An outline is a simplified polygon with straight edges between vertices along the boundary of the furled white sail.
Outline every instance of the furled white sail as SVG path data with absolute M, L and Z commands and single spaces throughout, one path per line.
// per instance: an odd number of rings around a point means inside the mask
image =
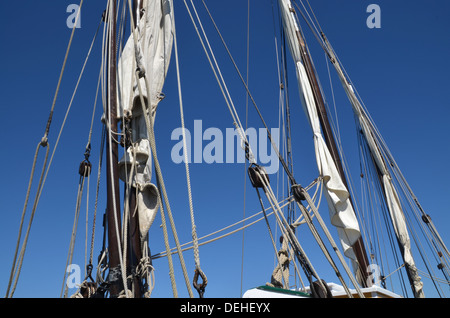
M 317 165 L 321 176 L 323 177 L 324 183 L 326 189 L 325 194 L 329 207 L 331 223 L 337 228 L 340 240 L 344 250 L 344 254 L 353 261 L 354 268 L 356 268 L 356 256 L 352 248 L 355 243 L 361 236 L 359 225 L 351 203 L 349 193 L 340 175 L 322 135 L 320 124 L 313 93 L 305 68 L 302 62 L 299 39 L 296 34 L 299 29 L 295 18 L 293 14 L 290 0 L 279 0 L 279 5 L 283 22 L 285 33 L 288 40 L 290 51 L 296 65 L 299 87 L 302 104 L 307 115 L 314 135 L 314 141 Z
M 126 150 L 125 154 L 119 163 L 119 176 L 124 181 L 129 181 L 131 172 L 132 185 L 137 189 L 137 204 L 140 226 L 141 238 L 145 237 L 153 221 L 158 209 L 158 190 L 151 182 L 152 161 L 147 129 L 144 116 L 149 116 L 154 122 L 157 107 L 163 96 L 162 91 L 170 59 L 173 39 L 171 18 L 170 13 L 171 8 L 169 0 L 144 0 L 141 12 L 141 16 L 136 23 L 136 31 L 130 35 L 118 62 L 118 111 L 117 116 L 125 122 L 125 117 L 129 120 L 131 132 L 131 144 Z M 143 114 L 140 101 L 140 91 L 149 107 Z M 145 72 L 145 77 L 139 78 L 141 92 L 139 88 L 135 73 L 138 68 L 141 73 Z M 135 40 L 133 34 L 137 35 Z
M 392 182 L 390 171 L 386 165 L 386 161 L 383 156 L 378 145 L 372 126 L 368 117 L 357 98 L 352 86 L 348 83 L 342 70 L 330 46 L 329 52 L 342 84 L 351 103 L 354 112 L 358 119 L 364 136 L 366 140 L 375 163 L 382 175 L 382 183 L 388 208 L 396 235 L 401 247 L 404 261 L 411 281 L 414 288 L 415 297 L 424 297 L 423 288 L 423 284 L 417 270 L 411 251 L 411 247 L 410 240 L 402 207 L 396 190 Z

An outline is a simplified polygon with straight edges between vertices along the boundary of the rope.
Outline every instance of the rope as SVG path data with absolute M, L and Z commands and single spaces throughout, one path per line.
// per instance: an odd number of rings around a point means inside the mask
M 274 211 L 276 205 L 277 213 L 275 214 L 282 230 L 292 243 L 300 253 L 303 258 L 302 266 L 309 271 L 309 278 L 312 274 L 318 278 L 320 284 L 324 287 L 317 274 L 313 269 L 298 241 L 293 234 L 291 229 L 282 215 L 279 205 L 269 185 L 265 184 L 264 186 L 265 192 Z M 212 63 L 194 20 L 188 6 L 184 0 L 187 9 L 198 35 L 207 56 L 220 87 L 221 87 L 223 93 L 223 89 Z M 292 184 L 296 184 L 292 174 L 287 167 L 286 164 L 273 143 L 270 137 L 270 132 L 268 131 L 268 135 L 274 149 L 276 149 L 280 161 L 281 161 L 286 172 L 290 178 Z M 220 70 L 215 59 L 200 20 L 197 14 L 197 19 L 201 28 L 202 28 L 203 34 L 210 50 L 210 54 L 214 60 L 217 70 L 223 83 L 223 79 L 221 76 Z M 261 119 L 268 130 L 260 112 L 255 103 L 235 63 L 234 64 L 241 79 L 259 114 Z M 226 101 L 235 124 L 237 125 L 238 118 L 233 105 Z M 226 48 L 223 38 L 220 34 L 216 25 L 203 0 L 203 3 L 208 12 L 213 23 Z M 234 62 L 228 48 L 227 50 L 233 62 Z M 195 11 L 195 7 L 191 1 L 192 5 Z M 226 84 L 222 85 L 226 89 Z M 243 136 L 243 141 L 245 141 L 245 136 Z M 231 103 L 231 98 L 229 97 Z M 232 106 L 232 110 L 230 106 Z M 247 148 L 248 144 L 246 144 Z
M 16 267 L 18 248 L 20 241 L 24 218 L 28 202 L 36 164 L 40 147 L 47 147 L 48 143 L 48 136 L 59 90 L 70 50 L 76 27 L 84 0 L 81 0 L 78 11 L 66 51 L 64 61 L 60 73 L 50 112 L 45 130 L 44 135 L 38 144 L 32 166 L 32 170 L 30 178 L 20 224 L 19 229 L 19 233 L 9 281 L 7 290 L 6 297 L 12 297 L 16 288 L 21 269 L 30 230 L 42 188 L 46 177 L 42 177 L 46 167 L 49 149 L 49 146 L 47 149 L 41 175 L 36 194 L 33 208 L 28 227 L 25 240 L 24 240 L 19 258 L 19 263 L 17 269 Z M 16 277 L 12 291 L 9 293 L 14 277 Z
M 128 227 L 130 220 L 129 192 L 134 190 L 129 186 L 132 182 L 133 176 L 135 172 L 134 171 L 136 168 L 136 149 L 135 145 L 132 145 L 133 157 L 133 161 L 131 166 L 129 175 L 127 177 L 127 171 L 125 174 L 128 179 L 127 183 L 126 192 L 124 206 L 123 219 L 124 221 L 122 227 L 122 232 L 123 230 L 122 237 L 123 241 L 126 241 L 126 238 L 128 238 Z M 123 244 L 123 250 L 122 255 L 127 255 L 128 244 Z M 124 263 L 123 265 L 125 268 L 124 272 L 126 273 L 126 268 L 127 258 L 124 258 Z M 135 206 L 135 208 L 132 212 L 134 215 L 137 211 L 137 206 Z M 137 188 L 133 191 L 137 192 Z
M 309 195 L 306 191 L 302 191 L 306 199 L 306 200 L 314 212 L 314 214 L 326 236 L 331 244 L 333 249 L 338 257 L 346 272 L 360 297 L 364 299 L 364 296 L 360 289 L 358 284 L 356 280 L 347 265 L 343 257 L 330 233 L 327 228 L 314 204 Z M 352 298 L 351 293 L 348 288 L 340 273 L 325 246 L 317 230 L 313 224 L 309 214 L 306 212 L 304 207 L 298 201 L 297 204 L 302 212 L 308 225 L 309 225 L 312 233 L 336 273 L 348 295 Z
M 322 286 L 322 283 L 319 276 L 312 265 L 303 249 L 298 240 L 294 234 L 292 229 L 285 218 L 282 212 L 278 202 L 273 192 L 267 179 L 264 175 L 259 174 L 259 178 L 262 182 L 262 185 L 267 198 L 275 214 L 278 225 L 280 228 L 283 237 L 287 238 L 289 242 L 298 253 L 298 257 L 299 261 L 308 277 L 308 280 L 312 283 L 311 277 L 315 277 Z
M 183 255 L 179 246 L 179 242 L 173 219 L 172 213 L 168 199 L 167 193 L 157 155 L 155 137 L 153 127 L 153 119 L 151 120 L 147 117 L 146 105 L 139 80 L 137 80 L 140 99 L 142 111 L 144 115 L 145 123 L 152 153 L 158 183 L 158 187 L 162 190 L 165 206 L 166 206 L 173 235 L 178 249 L 178 253 L 187 289 L 190 297 L 193 297 L 192 289 L 189 283 L 189 279 L 184 261 Z M 138 69 L 135 74 L 136 79 L 139 79 L 141 75 L 144 79 L 147 90 L 147 92 L 150 92 L 148 80 L 143 69 Z M 137 40 L 136 31 L 133 29 L 133 36 L 135 47 L 137 49 Z M 175 283 L 173 275 L 173 268 L 171 271 L 172 286 L 174 287 Z M 131 0 L 128 1 L 130 10 L 131 10 Z M 161 204 L 161 213 L 163 216 L 163 209 Z M 174 297 L 178 293 L 174 289 Z M 165 219 L 163 223 L 165 223 Z M 151 116 L 151 109 L 150 114 Z
M 92 264 L 94 247 L 95 232 L 96 226 L 96 222 L 98 202 L 100 182 L 102 162 L 103 156 L 103 152 L 105 144 L 105 128 L 103 125 L 102 131 L 100 151 L 98 168 L 97 177 L 96 193 L 94 209 L 94 214 L 93 218 L 92 231 L 90 251 L 89 264 Z M 95 106 L 97 102 L 97 98 L 99 89 L 100 79 L 100 75 L 94 104 L 94 108 L 93 115 L 95 112 Z M 93 123 L 93 119 L 91 124 L 92 125 Z
M 201 269 L 197 234 L 194 216 L 194 212 L 192 194 L 190 179 L 188 158 L 187 151 L 184 151 L 184 157 L 186 174 L 189 203 L 191 223 L 192 229 L 193 247 L 195 266 L 195 272 L 200 274 L 203 280 L 202 289 L 203 293 L 199 291 L 200 297 L 203 297 L 204 289 L 206 286 L 206 276 Z M 183 141 L 183 145 L 184 149 L 187 149 L 185 130 L 184 116 L 182 95 L 181 88 L 180 72 L 179 63 L 176 32 L 175 25 L 174 13 L 172 8 L 171 12 L 172 18 L 172 24 L 174 40 L 175 56 L 176 67 L 178 88 L 179 100 L 180 112 L 180 116 L 182 129 Z M 194 279 L 194 287 L 196 283 Z
M 276 267 L 273 272 L 271 279 L 271 283 L 267 283 L 265 284 L 274 287 L 278 287 L 286 289 L 289 289 L 289 264 L 290 260 L 289 258 L 287 240 L 284 239 L 284 237 L 281 237 L 282 241 L 282 246 L 276 254 L 278 262 Z M 284 284 L 281 282 L 284 281 Z
M 427 216 L 405 179 L 400 170 L 381 135 L 367 111 L 365 106 L 350 79 L 347 73 L 344 69 L 335 52 L 326 38 L 308 1 L 307 1 L 310 9 L 319 27 L 319 31 L 314 24 L 311 17 L 302 3 L 304 9 L 308 16 L 303 15 L 302 10 L 299 9 L 308 25 L 316 37 L 328 57 L 335 66 L 338 72 L 340 72 L 344 81 L 350 85 L 351 85 L 354 92 L 354 97 L 360 104 L 361 111 L 365 116 L 372 131 L 372 135 L 376 139 L 379 149 L 383 156 L 390 165 L 395 178 L 402 190 L 406 200 L 410 207 L 412 213 L 415 213 L 415 215 L 425 238 L 434 245 L 429 247 L 432 251 L 434 249 L 437 254 L 439 254 L 441 249 L 448 253 L 447 247 L 443 243 L 437 231 L 432 224 L 427 223 L 431 236 L 425 231 L 425 228 L 419 219 Z M 416 235 L 411 227 L 409 218 L 406 220 L 412 234 Z M 418 249 L 422 256 L 421 246 L 416 242 Z M 427 261 L 424 258 L 425 265 Z
M 80 14 L 81 10 L 84 0 L 81 0 L 75 21 L 66 51 L 62 67 L 58 81 L 57 86 L 52 105 L 46 128 L 45 133 L 43 138 L 47 138 L 49 132 L 53 114 L 56 103 L 56 101 L 59 91 L 66 64 L 72 43 L 74 35 Z
M 117 214 L 118 208 L 116 204 L 116 197 L 117 193 L 113 187 L 112 195 L 113 211 L 114 221 L 114 225 L 111 224 L 110 226 L 114 226 L 116 232 L 117 244 L 117 251 L 119 260 L 121 276 L 124 290 L 123 289 L 124 294 L 120 296 L 128 296 L 128 292 L 126 270 L 124 262 L 124 256 L 121 252 L 121 243 L 120 236 L 119 221 L 117 218 Z M 104 35 L 106 37 L 111 41 L 113 31 L 111 27 L 112 24 L 115 23 L 115 16 L 113 15 L 115 6 L 114 0 L 109 0 L 107 6 L 108 17 L 107 18 L 110 22 Z M 112 130 L 108 118 L 106 118 L 106 124 L 108 127 L 108 140 L 109 144 L 112 144 Z M 113 175 L 112 150 L 109 146 L 109 161 L 110 171 L 107 172 Z M 104 113 L 111 115 L 111 104 L 109 100 L 107 103 L 107 111 Z M 108 65 L 111 65 L 111 60 L 112 58 L 110 50 L 108 50 L 107 55 Z M 108 85 L 111 81 L 110 79 L 111 73 L 109 72 L 107 74 L 108 76 L 107 81 Z M 109 86 L 105 89 L 109 92 L 112 86 Z M 117 85 L 114 82 L 113 85 Z M 114 113 L 113 116 L 117 116 Z
M 247 57 L 246 62 L 247 66 L 246 73 L 246 80 L 247 86 L 249 81 L 249 67 L 250 45 L 250 0 L 248 0 L 247 5 Z M 244 268 L 244 263 L 245 231 L 242 231 L 241 259 L 241 271 L 240 294 L 242 298 L 243 290 Z M 243 218 L 245 218 L 246 212 L 246 197 L 247 183 L 246 185 L 247 179 L 247 162 L 244 162 L 244 174 L 243 197 Z M 248 125 L 248 96 L 246 93 L 246 106 L 245 108 L 246 110 L 245 127 L 247 131 Z
M 85 253 L 85 263 L 86 267 L 92 264 L 93 251 L 95 227 L 95 214 L 94 216 L 94 220 L 89 263 L 87 261 L 88 228 L 89 210 L 89 190 L 91 166 L 88 160 L 90 154 L 92 133 L 98 94 L 100 81 L 100 73 L 99 76 L 92 114 L 91 123 L 85 153 L 85 160 L 81 163 L 80 171 L 80 177 L 75 212 L 75 216 L 69 248 L 68 256 L 66 264 L 66 269 L 72 262 L 74 249 L 80 209 L 81 200 L 86 176 L 88 177 L 87 184 L 86 213 L 86 230 Z M 66 275 L 67 271 L 66 270 L 63 279 L 63 286 L 60 297 L 61 297 L 65 286 L 64 297 L 67 298 L 68 287 L 65 283 Z M 99 24 L 88 54 L 89 55 L 99 30 L 100 24 Z M 97 208 L 98 191 L 100 175 L 98 175 L 97 190 L 96 206 Z M 85 286 L 80 287 L 89 289 L 89 296 L 91 293 L 91 289 Z M 84 171 L 81 171 L 81 169 L 84 165 Z M 103 147 L 103 139 L 102 141 L 102 149 Z M 100 157 L 100 164 L 101 162 L 101 156 Z M 86 61 L 84 65 L 86 65 Z
M 278 264 L 277 266 L 277 270 L 283 268 L 285 261 L 280 258 L 280 255 L 277 250 L 274 237 L 269 223 L 260 194 L 258 188 L 256 188 L 256 190 L 261 207 L 264 214 L 264 218 L 268 229 L 272 244 Z M 289 286 L 289 277 L 288 275 L 286 276 L 284 271 L 279 271 L 279 277 L 277 277 L 277 282 L 281 282 L 283 279 L 284 283 L 285 284 L 282 284 L 286 290 Z
M 148 254 L 148 247 L 147 243 L 149 242 L 144 242 L 143 251 L 143 255 L 136 269 L 136 275 L 139 277 L 143 278 L 145 277 L 147 281 L 146 284 L 147 285 L 145 294 L 144 295 L 145 298 L 150 298 L 152 292 L 155 286 L 154 283 L 154 269 L 151 263 L 151 260 Z
M 167 252 L 170 248 L 166 221 L 166 217 L 164 211 L 164 207 L 161 201 L 160 195 L 158 197 L 158 204 L 161 209 L 161 221 L 163 229 L 164 242 Z M 172 291 L 175 298 L 179 297 L 176 285 L 174 270 L 173 264 L 172 255 L 168 255 L 169 270 L 169 274 L 170 280 L 172 287 Z M 131 25 L 133 26 L 135 25 L 133 16 L 132 11 L 133 11 L 132 7 L 131 0 L 128 0 L 128 6 L 130 13 L 131 21 Z M 134 42 L 135 51 L 137 51 L 137 35 L 134 27 L 132 27 L 132 33 Z M 137 60 L 133 59 L 133 67 L 135 64 Z M 130 104 L 131 102 L 131 93 L 130 95 Z M 142 97 L 141 99 L 141 105 L 142 103 Z M 144 116 L 147 121 L 146 116 Z M 146 114 L 144 111 L 144 115 Z
M 67 269 L 69 264 L 72 264 L 73 255 L 76 237 L 80 212 L 81 204 L 85 180 L 85 177 L 88 172 L 89 168 L 85 165 L 84 174 L 80 176 L 78 187 L 76 204 L 74 220 L 72 230 L 71 238 L 69 246 L 68 256 L 67 257 L 65 269 Z M 65 270 L 63 279 L 63 283 L 60 296 L 61 298 L 64 290 L 64 298 L 67 298 L 68 288 L 66 281 L 66 275 L 67 271 Z
M 161 190 L 164 198 L 164 202 L 166 207 L 174 239 L 178 248 L 178 254 L 180 258 L 180 262 L 182 267 L 183 274 L 190 297 L 193 297 L 192 290 L 189 281 L 183 256 L 179 247 L 179 241 L 174 222 L 163 178 L 162 173 L 157 155 L 155 139 L 152 120 L 149 119 L 148 116 L 144 116 L 147 128 L 147 132 L 148 134 L 155 166 L 155 170 L 157 175 L 158 182 L 158 186 Z M 143 113 L 146 114 L 145 103 L 139 81 L 138 82 L 139 92 L 141 101 L 141 105 Z M 147 86 L 147 91 L 150 92 L 148 88 L 148 82 L 146 77 L 144 73 L 145 82 Z M 138 70 L 135 75 L 138 79 Z
M 229 57 L 237 72 L 247 92 L 247 93 L 251 100 L 263 124 L 266 129 L 268 136 L 268 138 L 278 158 L 290 180 L 292 186 L 297 184 L 292 173 L 289 169 L 286 163 L 272 139 L 270 131 L 252 95 L 249 90 L 248 86 L 243 78 L 235 61 L 225 42 L 225 41 L 218 28 L 204 0 L 202 0 L 203 5 L 208 13 L 211 20 L 227 52 Z M 206 35 L 203 36 L 207 39 Z
M 201 246 L 211 243 L 229 236 L 245 229 L 265 219 L 264 216 L 260 218 L 239 228 L 207 241 L 199 244 Z M 246 222 L 251 219 L 263 213 L 263 211 L 260 211 L 251 216 L 237 222 L 221 229 L 199 238 L 200 241 L 206 239 L 206 238 L 226 230 L 237 225 L 237 224 Z M 155 259 L 161 258 L 167 256 L 167 252 L 161 252 L 154 255 L 150 258 Z M 291 196 L 290 198 L 286 199 L 288 201 L 280 207 L 283 208 L 289 204 L 294 200 Z M 171 248 L 169 254 L 175 254 L 175 248 Z M 183 252 L 191 249 L 194 247 L 187 247 L 182 250 Z M 182 244 L 181 247 L 191 244 L 193 241 Z M 267 213 L 267 217 L 273 214 L 275 212 Z
M 238 115 L 223 77 L 214 54 L 212 50 L 207 37 L 200 20 L 194 5 L 191 0 L 192 5 L 207 45 L 208 45 L 209 50 L 211 57 L 208 53 L 208 51 L 195 22 L 192 14 L 185 0 L 184 3 L 193 24 L 203 48 L 216 79 L 223 95 L 228 108 L 233 120 L 233 123 L 237 130 L 243 147 L 245 146 L 246 155 L 250 163 L 255 163 L 255 159 L 248 142 Z
M 45 147 L 48 145 L 48 141 L 42 140 L 37 146 L 32 166 L 32 169 L 30 177 L 25 201 L 20 223 L 18 237 L 12 266 L 11 270 L 10 277 L 7 289 L 6 297 L 12 298 L 16 288 L 20 274 L 21 270 L 26 247 L 33 219 L 35 214 L 38 201 L 38 195 L 42 187 L 42 182 L 44 173 L 48 158 L 49 151 L 49 147 L 47 147 L 45 158 L 42 168 L 41 175 L 38 184 L 37 189 L 37 193 L 34 202 L 28 226 L 24 240 L 22 244 L 22 247 L 20 252 L 19 259 L 17 259 L 17 255 L 21 239 L 24 220 L 29 198 L 31 187 L 32 186 L 37 159 L 39 152 L 41 146 Z M 13 284 L 13 287 L 10 294 L 10 289 Z M 45 146 L 43 145 L 45 142 Z

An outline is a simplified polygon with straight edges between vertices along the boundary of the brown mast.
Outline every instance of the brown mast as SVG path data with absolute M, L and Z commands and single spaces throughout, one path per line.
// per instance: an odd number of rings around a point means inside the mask
M 128 258 L 132 267 L 132 271 L 136 272 L 135 271 L 137 267 L 142 256 L 141 243 L 139 225 L 139 221 L 138 216 L 136 211 L 136 190 L 134 187 L 130 187 L 129 200 L 129 209 L 130 215 L 129 228 L 130 232 L 129 243 L 130 248 L 128 249 L 129 253 Z M 141 0 L 133 0 L 133 15 L 134 27 L 137 27 L 140 16 L 141 9 L 143 8 L 143 4 Z M 136 298 L 141 298 L 142 296 L 143 283 L 135 274 L 133 277 L 133 296 Z M 132 132 L 130 136 L 131 138 Z
M 116 46 L 116 1 L 113 0 L 109 2 L 111 6 L 107 21 L 110 23 L 109 42 L 108 87 L 108 95 L 109 107 L 107 107 L 107 127 L 113 138 L 107 138 L 107 208 L 106 212 L 107 216 L 109 263 L 109 274 L 108 279 L 111 284 L 110 293 L 110 297 L 117 297 L 120 292 L 123 288 L 120 277 L 121 273 L 119 253 L 119 249 L 122 244 L 119 244 L 120 237 L 117 237 L 116 228 L 116 220 L 119 228 L 121 228 L 120 207 L 120 194 L 118 174 L 118 144 L 115 140 L 118 132 L 117 107 L 116 76 L 117 53 Z
M 328 118 L 323 98 L 309 53 L 302 33 L 301 32 L 300 28 L 295 31 L 300 44 L 300 49 L 301 55 L 312 89 L 321 125 L 325 139 L 325 141 L 330 151 L 337 168 L 346 188 L 349 189 L 337 147 Z M 356 243 L 352 247 L 356 255 L 362 279 L 359 280 L 363 287 L 368 287 L 372 285 L 369 279 L 369 274 L 367 271 L 369 264 L 364 243 L 361 236 Z M 295 9 L 291 7 L 292 12 L 295 13 Z M 350 195 L 350 201 L 353 206 L 352 199 Z

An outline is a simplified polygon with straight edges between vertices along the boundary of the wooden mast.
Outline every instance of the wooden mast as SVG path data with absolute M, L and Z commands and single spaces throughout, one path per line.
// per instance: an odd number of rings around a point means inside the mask
M 309 53 L 302 33 L 299 26 L 296 33 L 300 46 L 300 51 L 309 81 L 310 81 L 321 125 L 326 143 L 330 151 L 339 173 L 347 189 L 349 189 L 337 147 L 328 118 L 323 98 Z M 367 270 L 369 267 L 369 262 L 362 237 L 360 237 L 356 243 L 352 247 L 356 255 L 362 279 L 359 280 L 363 287 L 370 287 L 372 284 L 369 279 L 369 274 Z M 292 13 L 295 13 L 295 9 L 291 6 Z M 350 201 L 353 206 L 352 199 L 350 195 Z
M 118 144 L 116 140 L 118 130 L 117 109 L 116 72 L 117 59 L 116 40 L 116 15 L 117 9 L 116 0 L 111 0 L 109 12 L 107 21 L 110 23 L 109 32 L 109 47 L 108 70 L 108 97 L 109 107 L 107 107 L 107 127 L 109 131 L 109 136 L 107 140 L 107 216 L 109 263 L 109 275 L 108 279 L 111 284 L 110 289 L 110 297 L 117 297 L 123 288 L 121 279 L 120 256 L 120 237 L 117 237 L 116 228 L 116 224 L 121 229 L 120 204 L 120 194 L 118 172 Z
M 132 267 L 132 271 L 135 271 L 142 257 L 141 242 L 139 226 L 139 219 L 136 211 L 136 189 L 130 186 L 129 201 L 130 220 L 129 227 L 130 232 L 129 239 L 129 253 L 128 258 Z M 143 4 L 141 0 L 133 0 L 133 14 L 134 28 L 136 28 L 138 24 L 140 18 L 140 14 Z M 141 279 L 135 275 L 133 277 L 133 296 L 136 298 L 141 298 L 143 290 L 143 284 Z
M 329 58 L 332 63 L 336 68 L 340 76 L 344 79 L 344 74 L 335 56 L 331 45 L 323 32 L 321 34 L 326 46 L 326 51 Z M 421 297 L 422 293 L 417 291 L 414 285 L 414 279 L 411 273 L 411 269 L 408 263 L 405 262 L 406 271 L 410 285 L 415 297 Z M 375 168 L 379 183 L 383 188 L 383 174 L 379 166 L 376 162 L 376 160 L 371 150 L 370 152 L 370 156 Z M 401 242 L 397 234 L 396 236 L 398 244 L 403 260 L 404 260 L 405 247 Z M 381 191 L 384 198 L 384 202 L 388 203 L 388 199 L 385 191 Z M 385 158 L 381 158 L 383 163 L 387 168 L 388 164 L 386 162 Z M 377 149 L 381 154 L 381 150 L 378 145 L 376 145 Z M 419 208 L 424 213 L 419 204 L 418 203 Z M 368 143 L 366 135 L 365 137 L 367 143 Z M 348 81 L 345 79 L 346 83 Z
M 129 236 L 119 243 L 118 242 L 115 223 L 117 218 L 117 225 L 119 229 L 121 228 L 120 207 L 120 190 L 118 172 L 118 160 L 119 162 L 117 138 L 118 134 L 117 101 L 117 45 L 116 41 L 117 29 L 116 25 L 117 5 L 115 0 L 111 0 L 111 4 L 109 20 L 111 24 L 110 29 L 108 77 L 108 99 L 110 104 L 108 116 L 112 138 L 108 138 L 107 149 L 107 192 L 108 194 L 107 209 L 108 234 L 110 279 L 111 285 L 110 293 L 111 297 L 116 297 L 124 288 L 121 278 L 122 274 L 120 265 L 119 248 L 124 244 L 128 245 L 126 258 L 130 265 L 133 276 L 133 297 L 140 298 L 142 295 L 142 281 L 134 274 L 138 264 L 142 256 L 138 215 L 134 213 L 136 205 L 136 193 L 132 188 L 128 197 L 128 203 L 130 214 L 129 220 L 123 220 L 123 222 L 129 222 Z M 137 12 L 142 6 L 142 2 L 138 0 L 133 0 L 134 7 L 133 14 L 136 27 L 138 17 Z

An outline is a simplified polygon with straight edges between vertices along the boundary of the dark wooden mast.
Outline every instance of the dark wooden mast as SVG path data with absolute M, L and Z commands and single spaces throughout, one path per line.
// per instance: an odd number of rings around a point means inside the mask
M 110 23 L 109 42 L 108 75 L 108 97 L 109 107 L 107 107 L 107 127 L 112 137 L 107 137 L 107 208 L 106 212 L 107 218 L 109 262 L 109 275 L 108 280 L 111 284 L 110 289 L 110 297 L 117 297 L 123 288 L 121 279 L 120 256 L 120 248 L 123 244 L 119 244 L 120 237 L 117 237 L 116 228 L 116 219 L 118 228 L 121 229 L 120 204 L 120 194 L 118 174 L 118 143 L 116 142 L 118 129 L 117 110 L 116 73 L 117 58 L 116 39 L 116 16 L 117 8 L 116 1 L 113 0 L 109 2 L 111 6 L 107 21 Z
M 309 81 L 310 81 L 315 100 L 320 122 L 326 143 L 330 151 L 339 173 L 347 189 L 349 189 L 348 185 L 339 154 L 326 111 L 325 104 L 319 84 L 316 75 L 314 67 L 312 62 L 302 33 L 299 25 L 299 28 L 296 32 L 297 37 L 300 44 L 300 51 L 303 63 L 305 67 Z M 352 247 L 356 255 L 360 271 L 362 278 L 360 282 L 363 287 L 368 287 L 372 285 L 368 279 L 369 277 L 368 269 L 370 264 L 367 255 L 364 243 L 361 236 L 356 243 Z M 351 195 L 350 197 L 350 201 L 353 206 Z M 295 13 L 295 11 L 292 7 L 291 11 Z
M 128 257 L 130 264 L 132 268 L 132 272 L 135 273 L 137 267 L 142 257 L 141 240 L 140 235 L 138 214 L 135 212 L 136 208 L 136 190 L 134 187 L 130 187 L 129 200 L 129 209 L 130 213 L 129 228 L 130 231 L 129 236 L 129 250 L 128 248 L 129 253 Z M 143 283 L 141 279 L 135 275 L 133 277 L 133 296 L 136 298 L 141 298 L 143 290 Z M 141 0 L 133 0 L 133 14 L 134 28 L 136 28 L 140 18 L 140 14 L 143 4 Z
M 116 218 L 118 228 L 121 228 L 120 190 L 118 174 L 118 142 L 116 142 L 118 134 L 117 101 L 117 88 L 116 84 L 117 78 L 117 29 L 116 25 L 117 5 L 115 0 L 111 2 L 111 14 L 108 19 L 111 23 L 110 30 L 108 75 L 108 100 L 110 105 L 108 115 L 109 128 L 113 137 L 108 139 L 107 148 L 107 191 L 108 195 L 107 206 L 108 237 L 109 255 L 109 264 L 110 272 L 109 276 L 110 288 L 110 296 L 114 298 L 124 289 L 120 264 L 119 254 L 122 252 L 118 249 L 124 244 L 128 245 L 126 259 L 133 276 L 132 282 L 133 286 L 133 297 L 138 298 L 142 297 L 142 281 L 135 275 L 137 267 L 142 256 L 138 216 L 135 212 L 136 202 L 136 192 L 132 186 L 128 195 L 128 205 L 130 213 L 129 220 L 123 220 L 123 222 L 129 222 L 129 234 L 125 241 L 118 240 L 116 230 Z M 139 0 L 133 0 L 133 11 L 135 26 L 139 18 L 138 12 L 142 7 L 142 2 Z M 124 142 L 126 147 L 127 141 Z M 127 276 L 131 273 L 126 273 Z

